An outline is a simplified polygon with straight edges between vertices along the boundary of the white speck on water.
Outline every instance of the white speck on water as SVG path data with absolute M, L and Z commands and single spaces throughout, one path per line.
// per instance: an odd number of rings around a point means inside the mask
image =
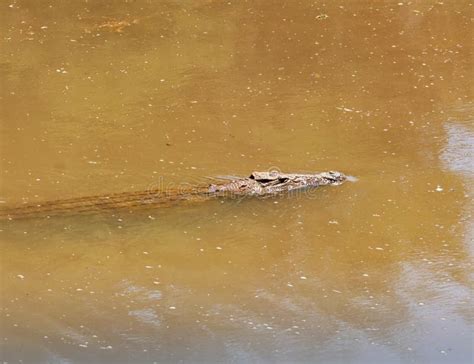
M 340 223 L 336 220 L 331 220 L 327 223 L 332 224 L 338 224 Z
M 362 274 L 362 276 L 366 277 L 370 276 L 366 273 Z
M 222 250 L 222 247 L 218 246 L 216 246 L 217 251 L 218 250 Z
M 147 269 L 151 269 L 154 267 L 152 266 L 146 265 L 145 268 Z
M 305 276 L 300 276 L 301 281 L 302 280 L 306 280 L 308 278 Z
M 443 188 L 439 185 L 437 185 L 436 190 L 438 192 L 444 191 L 443 190 Z
M 24 275 L 20 274 L 18 274 L 17 277 L 21 279 L 24 279 L 26 277 Z
M 174 306 L 170 306 L 169 308 L 170 310 L 174 310 L 177 308 Z

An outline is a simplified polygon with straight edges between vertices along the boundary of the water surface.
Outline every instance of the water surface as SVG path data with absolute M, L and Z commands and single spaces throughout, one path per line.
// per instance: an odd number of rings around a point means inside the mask
M 0 222 L 1 272 L 0 297 L 0 359 L 10 363 L 68 363 L 237 362 L 467 363 L 472 361 L 472 303 L 474 112 L 472 35 L 472 4 L 468 1 L 325 1 L 73 1 L 9 1 L 1 3 L 0 106 L 1 205 L 144 189 L 165 185 L 209 183 L 207 177 L 226 175 L 246 176 L 254 170 L 278 169 L 289 172 L 338 170 L 357 177 L 358 181 L 291 198 L 213 201 L 152 211 Z

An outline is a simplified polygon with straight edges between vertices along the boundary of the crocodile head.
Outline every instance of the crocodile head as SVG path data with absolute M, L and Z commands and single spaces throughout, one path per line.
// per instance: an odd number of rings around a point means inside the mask
M 326 185 L 338 185 L 342 183 L 346 180 L 346 176 L 339 172 L 333 171 L 325 172 L 318 174 L 291 174 L 274 171 L 268 172 L 254 172 L 247 178 L 236 179 L 224 184 L 209 185 L 209 193 L 221 193 L 254 196 L 272 195 L 307 188 L 313 188 Z
M 319 174 L 290 174 L 273 171 L 271 172 L 253 172 L 249 177 L 249 179 L 255 181 L 261 188 L 262 194 L 268 194 L 289 191 L 304 188 L 316 187 L 324 185 L 338 185 L 343 183 L 346 179 L 346 177 L 343 173 L 335 171 L 324 172 Z

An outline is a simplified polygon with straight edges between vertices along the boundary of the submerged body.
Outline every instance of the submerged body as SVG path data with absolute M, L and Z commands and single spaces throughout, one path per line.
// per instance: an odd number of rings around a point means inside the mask
M 235 178 L 231 180 L 205 186 L 198 186 L 185 189 L 154 189 L 138 192 L 126 192 L 100 196 L 96 196 L 50 201 L 34 204 L 27 204 L 9 208 L 7 207 L 0 210 L 0 219 L 13 219 L 33 217 L 45 217 L 116 210 L 132 211 L 138 209 L 152 208 L 166 206 L 181 201 L 201 201 L 216 197 L 227 198 L 249 196 L 263 197 L 327 185 L 339 185 L 347 179 L 345 175 L 339 172 L 330 171 L 317 174 L 290 174 L 278 172 L 253 172 L 249 177 L 241 178 Z

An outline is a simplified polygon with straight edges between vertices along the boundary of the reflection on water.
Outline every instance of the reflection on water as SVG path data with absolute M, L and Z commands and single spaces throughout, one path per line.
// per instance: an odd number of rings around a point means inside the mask
M 447 169 L 460 174 L 467 179 L 466 188 L 466 198 L 470 198 L 474 192 L 473 186 L 474 168 L 474 132 L 472 129 L 473 114 L 473 109 L 472 105 L 467 105 L 459 110 L 462 116 L 469 118 L 466 120 L 461 119 L 463 123 L 450 122 L 445 124 L 447 139 L 446 147 L 442 150 L 441 158 Z M 473 203 L 467 203 L 464 209 L 465 211 L 462 218 L 465 226 L 464 239 L 466 243 L 466 248 L 470 250 L 472 256 L 474 253 L 474 246 L 472 243 L 474 240 L 474 223 L 472 219 L 473 207 Z M 468 126 L 463 125 L 465 122 Z
M 447 144 L 442 153 L 441 159 L 446 165 L 447 169 L 459 173 L 464 174 L 468 177 L 473 177 L 474 173 L 474 130 L 460 124 L 452 123 L 446 123 L 445 127 L 447 135 Z M 474 120 L 470 120 L 471 124 Z
M 318 362 L 469 362 L 472 358 L 472 179 L 473 161 L 472 58 L 470 6 L 467 2 L 327 2 L 310 3 L 226 2 L 51 2 L 46 5 L 26 0 L 2 5 L 0 71 L 1 200 L 6 204 L 146 189 L 157 184 L 205 183 L 210 176 L 247 175 L 252 171 L 276 168 L 290 172 L 313 172 L 335 169 L 356 177 L 354 183 L 317 190 L 315 194 L 276 198 L 202 202 L 153 211 L 10 221 L 1 221 L 0 358 L 8 362 Z

